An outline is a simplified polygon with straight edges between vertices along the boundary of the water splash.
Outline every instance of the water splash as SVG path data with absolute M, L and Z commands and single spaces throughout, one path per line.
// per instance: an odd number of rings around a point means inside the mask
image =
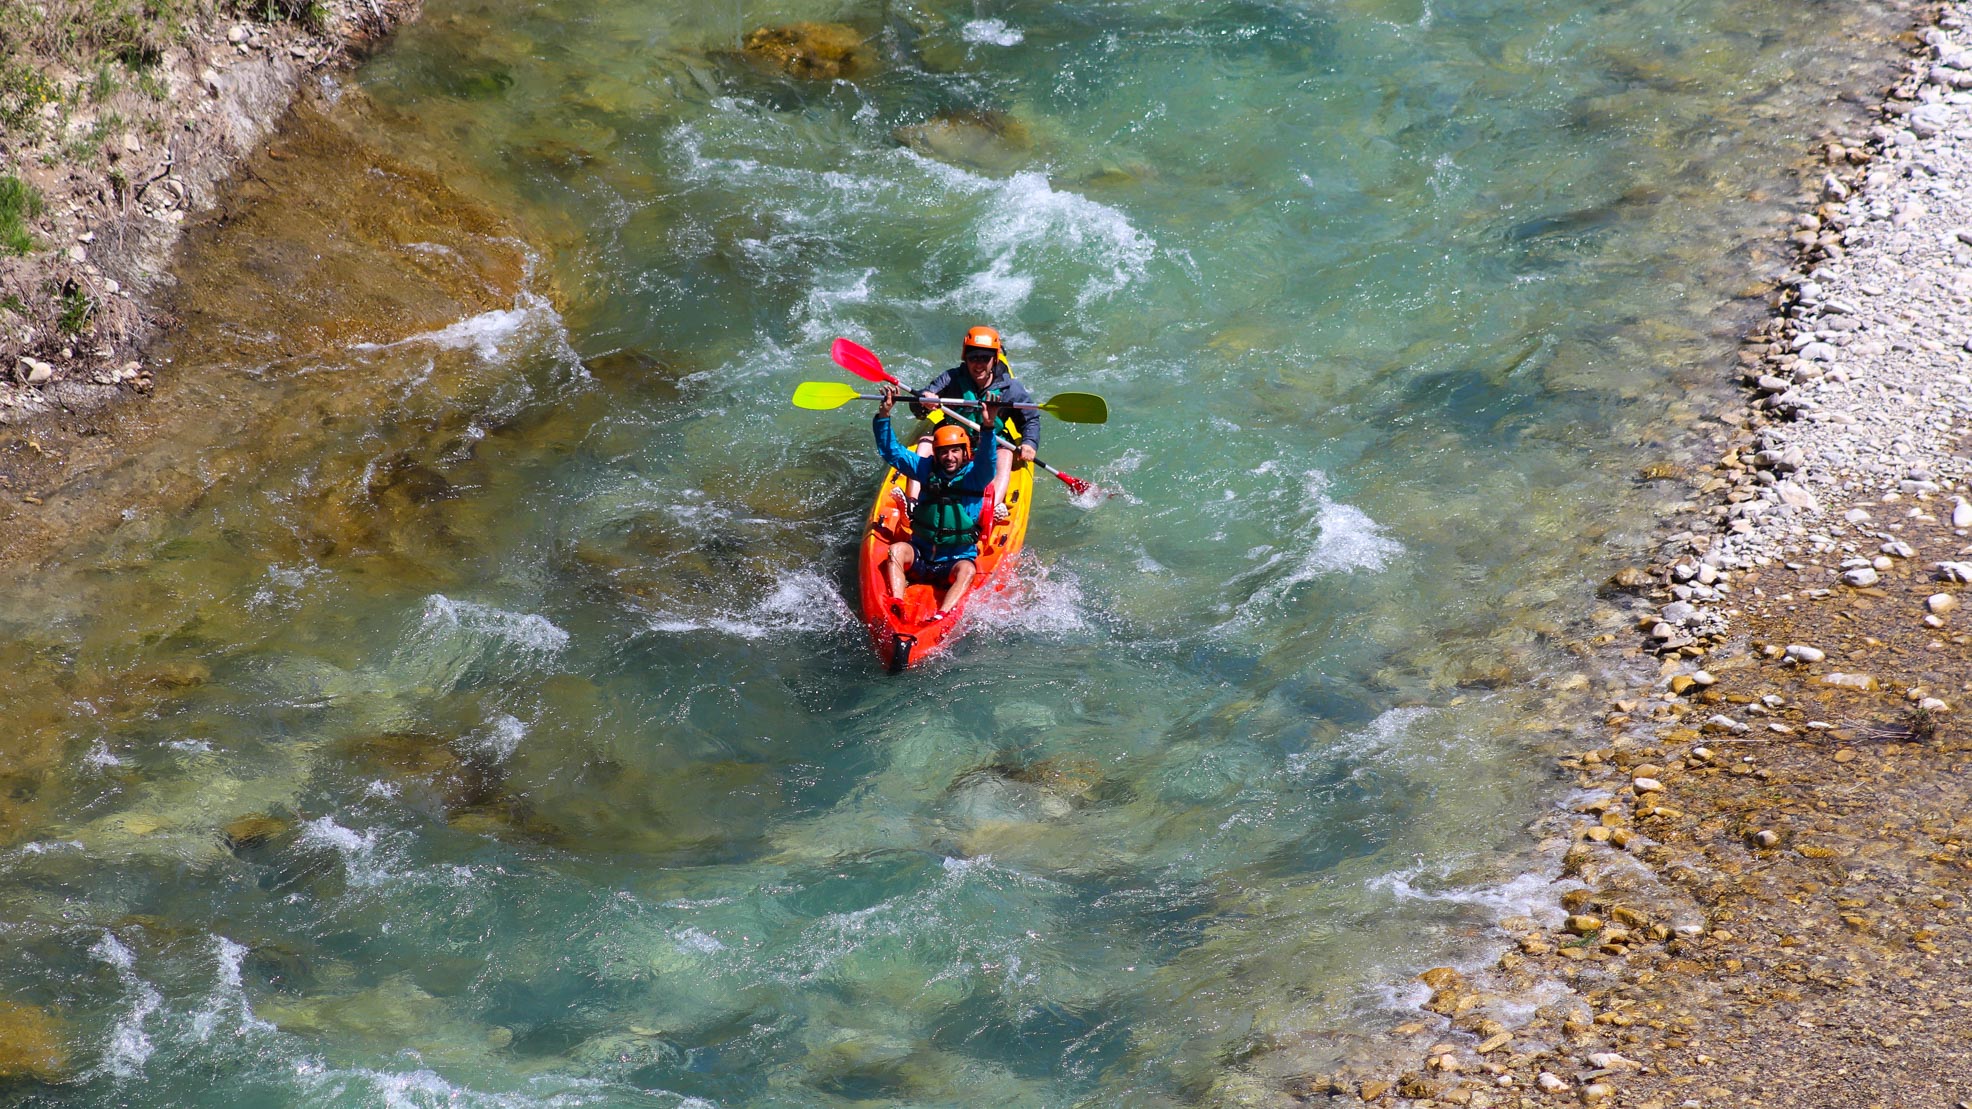
M 99 941 L 89 949 L 89 953 L 111 967 L 115 972 L 129 1006 L 112 1028 L 104 1048 L 102 1067 L 110 1076 L 125 1080 L 138 1077 L 156 1049 L 146 1030 L 146 1021 L 163 1007 L 163 997 L 156 988 L 135 973 L 135 954 L 112 933 L 105 931 Z
M 971 44 L 1005 47 L 1017 46 L 1025 40 L 1024 32 L 998 19 L 979 19 L 966 22 L 961 31 L 963 40 Z

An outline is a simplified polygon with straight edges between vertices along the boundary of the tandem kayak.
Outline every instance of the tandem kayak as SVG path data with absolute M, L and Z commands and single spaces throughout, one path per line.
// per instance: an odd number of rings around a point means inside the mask
M 909 582 L 903 598 L 892 598 L 883 571 L 891 543 L 910 538 L 909 516 L 902 511 L 901 495 L 907 479 L 893 468 L 887 471 L 866 521 L 859 553 L 860 608 L 878 658 L 890 673 L 900 672 L 938 650 L 957 631 L 973 601 L 983 593 L 1004 591 L 1024 543 L 1031 504 L 1033 468 L 1019 465 L 1011 473 L 1005 498 L 1011 514 L 1005 523 L 996 524 L 982 544 L 972 585 L 945 618 L 937 620 L 937 591 L 928 584 Z

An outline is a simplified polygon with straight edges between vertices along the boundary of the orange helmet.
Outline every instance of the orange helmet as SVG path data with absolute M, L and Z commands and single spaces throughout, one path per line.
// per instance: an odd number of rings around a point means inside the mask
M 967 457 L 970 457 L 970 439 L 965 430 L 954 423 L 943 423 L 935 429 L 933 436 L 933 450 L 955 445 L 965 448 Z
M 999 334 L 995 329 L 985 326 L 976 326 L 967 331 L 962 342 L 962 347 L 969 348 L 989 349 L 997 353 L 1002 352 L 1002 344 Z

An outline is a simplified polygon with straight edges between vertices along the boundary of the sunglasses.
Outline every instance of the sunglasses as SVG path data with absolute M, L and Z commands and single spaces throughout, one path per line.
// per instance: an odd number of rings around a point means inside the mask
M 977 352 L 967 351 L 962 356 L 962 360 L 966 362 L 992 362 L 996 357 L 992 352 Z

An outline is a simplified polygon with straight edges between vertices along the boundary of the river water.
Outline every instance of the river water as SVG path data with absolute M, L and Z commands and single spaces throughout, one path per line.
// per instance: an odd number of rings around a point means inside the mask
M 298 121 L 190 250 L 160 405 L 187 415 L 123 475 L 130 508 L 0 601 L 0 699 L 14 723 L 0 826 L 0 993 L 60 1041 L 65 1082 L 0 1091 L 24 1104 L 1011 1106 L 1230 1104 L 1236 1091 L 1336 1063 L 1412 1001 L 1417 970 L 1487 957 L 1491 922 L 1554 897 L 1524 828 L 1562 796 L 1547 756 L 1594 728 L 1599 665 L 1583 644 L 1620 623 L 1594 584 L 1643 549 L 1679 486 L 1636 477 L 1694 442 L 1692 425 L 1726 379 L 1745 286 L 1779 272 L 1768 254 L 1825 102 L 1889 55 L 1887 12 L 1718 0 L 1021 3 L 811 5 L 430 0 L 425 17 Z M 1103 490 L 1077 500 L 1043 477 L 1019 579 L 941 659 L 899 678 L 881 675 L 853 616 L 852 541 L 877 473 L 864 406 L 808 413 L 785 403 L 799 380 L 839 380 L 827 343 L 849 335 L 911 380 L 948 365 L 972 323 L 996 324 L 1032 390 L 1106 395 L 1107 426 L 1046 425 L 1042 456 Z M 870 43 L 851 80 L 791 77 L 736 50 L 748 30 L 798 20 L 843 21 Z

